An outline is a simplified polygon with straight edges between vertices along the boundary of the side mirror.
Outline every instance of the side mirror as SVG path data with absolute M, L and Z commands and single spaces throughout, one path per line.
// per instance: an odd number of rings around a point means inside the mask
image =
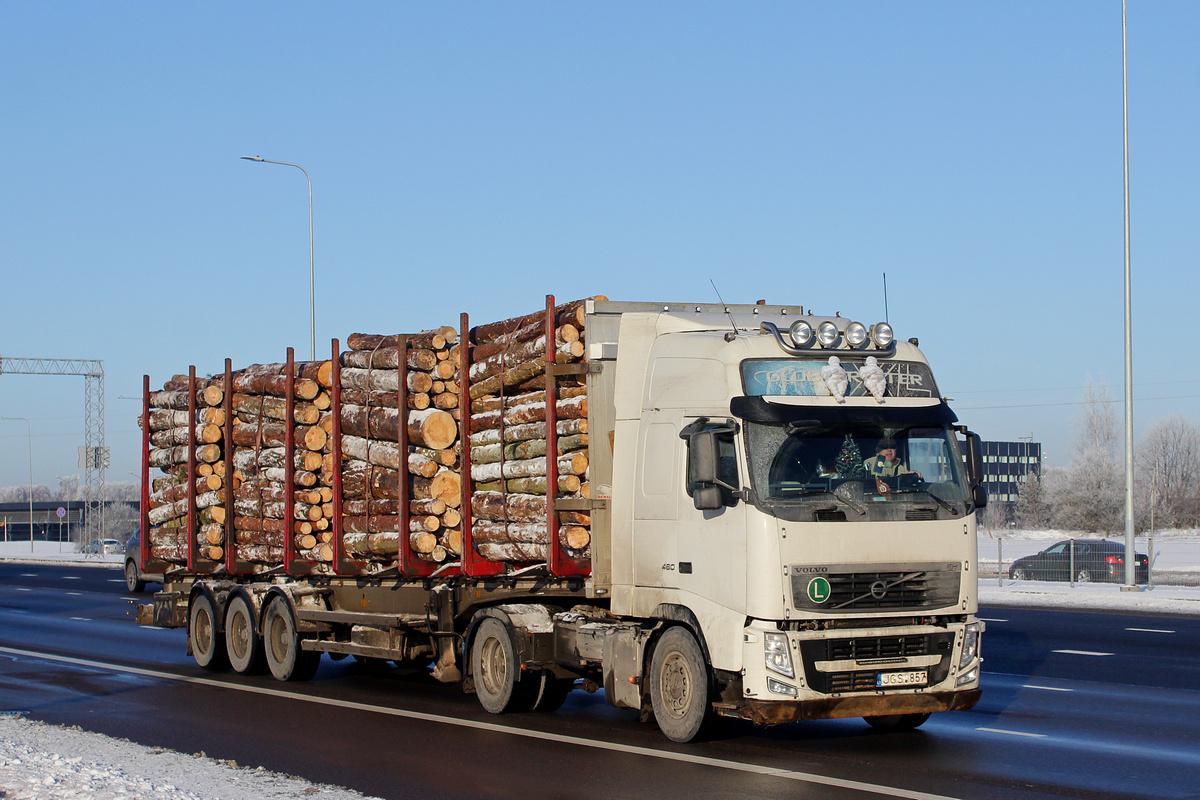
M 988 499 L 986 489 L 983 485 L 978 485 L 978 484 L 973 487 L 973 500 L 975 507 L 981 509 L 986 507 Z
M 686 441 L 688 449 L 687 476 L 695 508 L 699 510 L 717 510 L 728 504 L 722 488 L 734 493 L 738 491 L 737 486 L 732 486 L 721 480 L 721 436 L 734 434 L 737 429 L 733 424 L 717 427 L 708 427 L 708 418 L 700 418 L 680 431 L 680 437 Z

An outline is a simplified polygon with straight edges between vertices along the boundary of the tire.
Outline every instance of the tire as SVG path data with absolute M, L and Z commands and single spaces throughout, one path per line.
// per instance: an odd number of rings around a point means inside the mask
M 688 742 L 699 736 L 711 714 L 710 700 L 710 676 L 698 643 L 690 631 L 682 627 L 672 627 L 663 634 L 655 648 L 651 661 L 650 676 L 651 706 L 660 729 L 671 741 Z
M 272 675 L 279 681 L 306 681 L 314 676 L 320 664 L 320 654 L 313 651 L 306 651 L 301 648 L 301 640 L 289 602 L 279 596 L 269 602 L 263 620 L 263 638 L 266 661 Z
M 212 599 L 208 594 L 200 593 L 194 598 L 189 611 L 188 638 L 194 659 L 201 668 L 212 671 L 225 670 L 228 666 L 224 639 L 217 624 L 219 617 Z
M 1022 568 L 1014 568 L 1010 574 L 1010 579 L 1014 580 L 1023 581 L 1029 579 L 1026 571 Z
M 896 732 L 913 730 L 922 725 L 930 716 L 929 712 L 879 716 L 869 716 L 863 718 L 870 726 L 878 730 Z
M 541 670 L 535 677 L 534 683 L 535 691 L 532 696 L 529 710 L 542 713 L 550 713 L 558 710 L 564 703 L 568 695 L 574 689 L 574 680 L 558 678 L 550 670 Z
M 137 566 L 133 560 L 126 560 L 124 571 L 127 590 L 132 593 L 143 593 L 146 587 L 146 582 L 139 579 Z
M 235 595 L 227 605 L 224 628 L 226 649 L 230 664 L 234 671 L 240 674 L 260 674 L 266 670 L 263 641 L 256 629 L 256 616 L 252 605 L 244 595 Z
M 486 617 L 479 625 L 473 638 L 471 650 L 471 669 L 478 700 L 485 710 L 493 714 L 500 714 L 531 709 L 535 699 L 517 658 L 516 646 L 508 629 L 498 618 Z
M 1087 568 L 1081 568 L 1077 570 L 1075 582 L 1080 583 L 1089 583 L 1092 579 L 1091 574 Z

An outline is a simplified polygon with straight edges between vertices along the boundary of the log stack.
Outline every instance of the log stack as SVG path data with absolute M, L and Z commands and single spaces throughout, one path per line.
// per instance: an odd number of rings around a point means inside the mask
M 456 331 L 449 326 L 412 335 L 351 334 L 340 357 L 343 542 L 348 559 L 376 564 L 394 562 L 403 545 L 414 558 L 441 563 L 461 553 L 462 480 L 459 467 L 460 443 L 458 365 L 460 357 Z M 407 514 L 401 514 L 403 498 L 408 502 Z
M 152 480 L 149 493 L 148 538 L 152 557 L 176 564 L 187 563 L 191 536 L 197 539 L 199 557 L 215 562 L 223 559 L 225 542 L 225 501 L 229 478 L 224 445 L 225 417 L 222 405 L 224 398 L 223 379 L 198 379 L 192 389 L 189 375 L 177 375 L 166 382 L 162 390 L 150 393 L 148 420 L 139 419 L 139 425 L 148 424 L 150 445 L 149 464 L 165 473 Z M 189 502 L 188 480 L 189 443 L 194 428 L 196 529 L 190 533 L 187 526 Z M 194 416 L 188 410 L 194 401 Z
M 286 364 L 254 365 L 232 373 L 231 458 L 235 480 L 232 527 L 237 559 L 264 568 L 283 562 L 287 536 L 292 537 L 294 557 L 326 568 L 333 561 L 333 537 L 332 474 L 326 465 L 332 427 L 330 394 L 332 362 L 298 362 L 293 365 L 294 378 L 289 378 Z M 293 395 L 292 416 L 288 419 L 286 398 L 290 381 Z M 292 450 L 286 449 L 290 433 Z M 289 499 L 293 508 L 289 519 Z
M 556 384 L 556 453 L 547 453 L 547 348 L 556 364 L 581 363 L 585 352 L 583 300 L 554 308 L 553 341 L 548 340 L 545 312 L 478 326 L 471 330 L 469 369 L 472 539 L 480 557 L 493 561 L 516 562 L 548 560 L 550 537 L 547 512 L 557 498 L 588 498 L 587 388 L 583 374 L 560 377 Z M 559 541 L 567 557 L 581 559 L 590 556 L 590 517 L 587 513 L 558 511 Z M 555 458 L 558 476 L 557 486 L 548 487 L 547 458 Z

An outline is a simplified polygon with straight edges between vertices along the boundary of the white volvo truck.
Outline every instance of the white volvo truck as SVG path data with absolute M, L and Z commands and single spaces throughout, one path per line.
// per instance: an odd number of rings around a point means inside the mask
M 961 427 L 940 394 L 916 340 L 895 341 L 890 326 L 808 315 L 796 307 L 587 301 L 585 331 L 591 497 L 552 501 L 549 510 L 587 507 L 593 520 L 588 568 L 567 575 L 537 563 L 476 576 L 454 564 L 432 576 L 287 574 L 227 575 L 168 570 L 164 591 L 138 613 L 142 624 L 189 625 L 189 647 L 205 667 L 222 663 L 218 650 L 239 654 L 233 666 L 247 672 L 260 652 L 280 680 L 310 677 L 323 653 L 429 664 L 440 681 L 460 681 L 492 712 L 557 709 L 570 689 L 604 689 L 608 702 L 652 716 L 669 739 L 691 741 L 717 715 L 765 723 L 859 716 L 878 728 L 917 727 L 933 712 L 970 709 L 979 699 L 981 621 L 977 620 L 976 510 L 984 505 L 978 437 Z

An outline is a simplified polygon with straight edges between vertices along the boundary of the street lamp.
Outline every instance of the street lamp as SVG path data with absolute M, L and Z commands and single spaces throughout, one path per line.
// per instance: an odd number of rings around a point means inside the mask
M 32 461 L 32 446 L 31 427 L 28 419 L 16 417 L 0 417 L 0 420 L 5 420 L 22 421 L 26 424 L 27 430 L 28 455 L 29 471 L 29 493 L 28 497 L 29 505 L 29 516 L 30 546 L 31 554 L 34 554 L 33 513 L 33 484 Z
M 309 206 L 310 252 L 310 332 L 311 360 L 316 362 L 315 335 L 315 282 L 313 244 L 313 222 L 311 178 L 305 169 L 299 165 L 293 163 L 269 160 L 259 156 L 243 156 L 242 159 L 257 162 L 275 164 L 294 167 L 304 173 L 308 182 Z

